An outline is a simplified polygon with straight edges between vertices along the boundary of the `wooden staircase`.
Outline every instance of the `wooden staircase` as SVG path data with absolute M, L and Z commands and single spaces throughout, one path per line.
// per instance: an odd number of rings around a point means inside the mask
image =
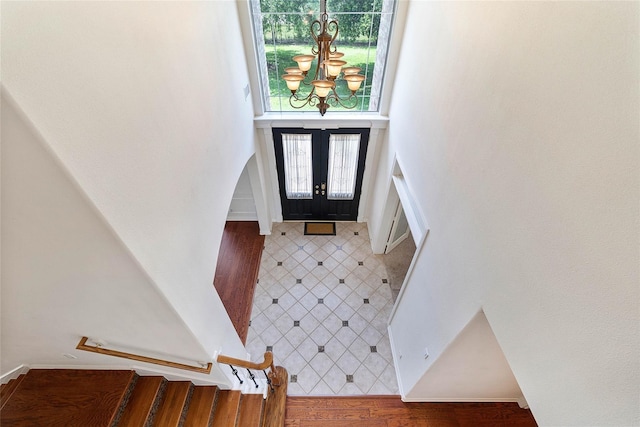
M 111 427 L 121 426 L 134 427 L 150 426 L 173 427 L 283 427 L 288 373 L 283 367 L 277 367 L 275 372 L 280 384 L 264 399 L 262 394 L 243 394 L 237 390 L 221 390 L 214 386 L 196 386 L 188 381 L 168 381 L 162 377 L 140 377 L 134 371 L 88 370 L 56 370 L 34 369 L 0 386 L 0 423 L 3 427 L 18 426 Z

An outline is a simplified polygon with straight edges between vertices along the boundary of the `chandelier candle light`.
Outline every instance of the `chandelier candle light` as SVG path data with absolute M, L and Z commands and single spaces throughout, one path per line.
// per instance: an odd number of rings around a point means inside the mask
M 298 109 L 308 105 L 316 105 L 323 117 L 329 106 L 329 102 L 334 106 L 340 105 L 345 108 L 352 109 L 357 105 L 357 99 L 355 95 L 365 77 L 358 73 L 362 70 L 357 67 L 345 67 L 346 61 L 342 60 L 344 53 L 338 52 L 334 42 L 338 34 L 338 24 L 336 20 L 328 21 L 328 16 L 326 12 L 326 0 L 320 0 L 320 20 L 314 20 L 310 27 L 311 34 L 316 44 L 311 50 L 312 54 L 293 56 L 293 61 L 297 62 L 298 66 L 285 68 L 286 74 L 282 76 L 292 93 L 289 100 L 291 106 Z M 301 97 L 298 92 L 301 83 L 310 86 L 305 80 L 315 58 L 317 61 L 309 94 Z M 347 99 L 340 98 L 336 90 L 336 79 L 342 74 L 351 93 Z

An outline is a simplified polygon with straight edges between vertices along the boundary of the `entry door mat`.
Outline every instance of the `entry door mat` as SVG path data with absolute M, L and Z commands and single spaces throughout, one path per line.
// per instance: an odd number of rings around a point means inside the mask
M 304 231 L 304 235 L 331 235 L 336 236 L 336 226 L 335 222 L 305 222 Z

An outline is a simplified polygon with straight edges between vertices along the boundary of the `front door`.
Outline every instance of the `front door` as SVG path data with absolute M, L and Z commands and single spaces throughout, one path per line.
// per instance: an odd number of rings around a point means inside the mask
M 283 215 L 283 220 L 314 220 L 355 221 L 357 216 L 369 135 L 369 129 L 337 129 L 333 130 L 305 129 L 280 129 L 273 129 L 275 150 Z

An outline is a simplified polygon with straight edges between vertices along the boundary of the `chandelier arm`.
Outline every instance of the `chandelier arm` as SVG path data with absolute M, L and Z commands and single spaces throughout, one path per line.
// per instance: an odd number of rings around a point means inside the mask
M 356 107 L 358 103 L 358 98 L 353 94 L 346 98 L 341 98 L 334 89 L 326 98 L 325 101 L 329 103 L 335 107 L 339 105 L 343 107 L 343 108 L 352 109 Z
M 315 93 L 315 87 L 311 92 L 304 96 L 305 97 L 298 96 L 298 93 L 294 93 L 290 95 L 290 98 L 296 101 L 303 101 L 307 102 L 307 100 L 315 96 L 317 97 L 317 95 Z
M 292 94 L 289 98 L 289 102 L 292 107 L 296 109 L 300 109 L 308 105 L 311 106 L 316 106 L 320 101 L 319 97 L 313 93 L 311 93 L 304 98 L 299 98 Z M 297 105 L 293 102 L 301 103 Z
M 331 20 L 327 25 L 327 31 L 330 35 L 333 32 L 330 43 L 330 51 L 332 52 L 336 52 L 337 48 L 334 44 L 339 32 L 339 26 L 337 21 L 335 20 Z
M 313 88 L 313 86 L 311 82 L 307 82 L 306 80 L 307 79 L 301 81 L 301 83 L 302 85 Z
M 313 46 L 311 50 L 314 55 L 318 55 L 319 51 L 318 47 L 320 43 L 318 39 L 318 37 L 322 32 L 323 28 L 322 23 L 318 20 L 316 19 L 311 23 L 310 28 L 310 32 L 315 42 L 315 46 Z

